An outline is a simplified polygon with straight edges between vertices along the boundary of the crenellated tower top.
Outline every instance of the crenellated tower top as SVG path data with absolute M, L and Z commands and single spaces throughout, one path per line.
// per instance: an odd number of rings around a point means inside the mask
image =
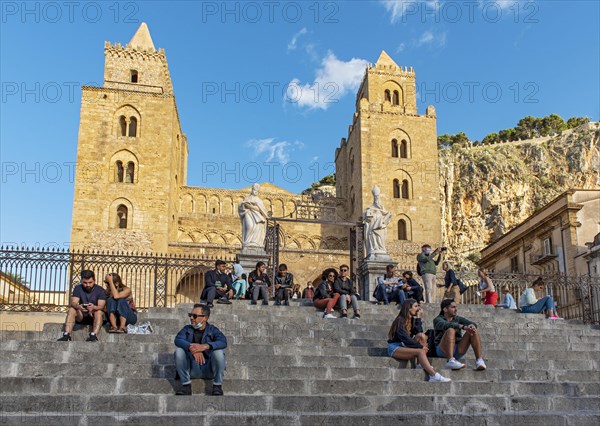
M 112 44 L 105 41 L 105 60 L 104 87 L 166 95 L 173 95 L 173 89 L 165 53 L 164 49 L 156 50 L 147 25 L 143 22 L 138 29 L 128 44 L 124 47 L 119 43 Z

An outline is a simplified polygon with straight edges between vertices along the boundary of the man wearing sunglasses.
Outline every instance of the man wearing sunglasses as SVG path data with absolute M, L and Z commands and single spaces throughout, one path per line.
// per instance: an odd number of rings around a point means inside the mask
M 215 326 L 208 323 L 210 309 L 207 305 L 195 304 L 192 312 L 188 314 L 191 323 L 182 328 L 175 338 L 174 342 L 177 347 L 174 355 L 176 369 L 182 386 L 175 395 L 192 395 L 191 379 L 213 379 L 213 386 L 212 395 L 223 396 L 222 386 L 225 367 L 225 357 L 224 350 L 227 346 L 227 337 Z

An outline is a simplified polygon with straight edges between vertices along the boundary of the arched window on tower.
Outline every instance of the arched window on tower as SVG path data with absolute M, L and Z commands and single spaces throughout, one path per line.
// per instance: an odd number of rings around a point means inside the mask
M 391 96 L 391 94 L 390 90 L 386 89 L 384 93 L 384 101 L 392 102 Z
M 409 184 L 408 180 L 403 180 L 402 182 L 401 195 L 403 199 L 408 199 L 409 197 Z
M 116 161 L 115 166 L 115 181 L 119 183 L 123 182 L 124 174 L 124 169 L 122 161 L 118 160 L 120 161 Z
M 135 166 L 133 162 L 128 162 L 127 166 L 126 177 L 126 183 L 132 183 L 134 182 L 134 178 Z
M 117 227 L 121 229 L 127 229 L 128 217 L 128 210 L 126 206 L 122 204 L 120 204 L 117 208 Z
M 129 129 L 128 136 L 131 137 L 136 137 L 137 133 L 137 118 L 131 115 L 129 125 Z
M 350 162 L 350 173 L 353 173 L 354 171 L 354 156 L 352 156 Z
M 393 95 L 393 105 L 399 105 L 399 92 L 396 90 L 394 90 Z
M 406 222 L 404 219 L 400 219 L 399 221 L 398 219 L 398 240 L 406 240 L 408 239 L 407 234 L 407 229 Z
M 396 198 L 400 198 L 400 186 L 399 181 L 398 179 L 394 179 L 393 182 L 393 197 Z
M 406 140 L 402 140 L 400 144 L 400 157 L 403 158 L 408 158 L 408 144 Z
M 397 158 L 399 153 L 398 148 L 398 143 L 396 139 L 393 139 L 392 142 L 392 157 Z
M 130 73 L 130 79 L 131 83 L 138 83 L 138 71 L 136 70 L 131 70 Z
M 127 126 L 126 117 L 122 115 L 122 116 L 119 117 L 119 128 L 120 132 L 119 136 L 126 136 L 127 134 Z

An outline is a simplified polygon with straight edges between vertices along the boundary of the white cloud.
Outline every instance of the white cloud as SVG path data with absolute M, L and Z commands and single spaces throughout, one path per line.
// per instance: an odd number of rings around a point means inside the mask
M 288 44 L 287 49 L 290 50 L 295 50 L 297 46 L 297 42 L 299 38 L 307 33 L 307 29 L 304 27 L 292 37 L 292 39 Z
M 497 6 L 503 10 L 505 10 L 510 8 L 514 5 L 520 1 L 516 0 L 479 0 L 479 4 L 481 8 L 485 7 L 486 2 L 487 3 L 496 3 Z M 490 14 L 492 13 L 491 11 Z
M 349 92 L 355 91 L 360 85 L 368 61 L 358 58 L 353 58 L 348 61 L 340 61 L 330 50 L 322 60 L 321 67 L 316 71 L 316 75 L 312 84 L 302 84 L 299 79 L 295 78 L 289 83 L 285 96 L 285 101 L 296 104 L 300 107 L 306 107 L 310 109 L 320 109 L 325 110 L 334 103 L 338 103 L 339 99 Z
M 420 10 L 423 8 L 428 11 L 434 11 L 441 7 L 441 2 L 438 0 L 421 0 L 417 1 L 413 0 L 380 0 L 380 2 L 390 14 L 390 20 L 393 24 L 399 21 L 408 13 L 412 15 L 417 14 L 421 16 L 422 11 Z
M 446 32 L 441 33 L 439 34 L 435 34 L 431 31 L 425 31 L 421 36 L 417 42 L 415 43 L 418 48 L 424 45 L 443 47 L 446 45 Z
M 267 155 L 266 162 L 270 162 L 274 160 L 282 164 L 288 163 L 290 158 L 290 153 L 296 148 L 302 148 L 304 145 L 300 142 L 296 141 L 292 142 L 286 141 L 276 141 L 276 138 L 266 138 L 264 139 L 253 139 L 248 141 L 246 145 L 254 150 L 255 155 L 263 154 L 263 153 Z
M 400 43 L 400 44 L 396 50 L 396 53 L 400 53 L 404 51 L 406 47 L 405 43 L 404 42 Z

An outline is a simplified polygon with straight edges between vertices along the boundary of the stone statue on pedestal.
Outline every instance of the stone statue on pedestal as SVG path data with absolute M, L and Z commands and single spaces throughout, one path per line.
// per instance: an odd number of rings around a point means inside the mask
M 377 258 L 382 259 L 390 259 L 385 247 L 386 235 L 386 228 L 392 219 L 392 214 L 384 209 L 380 201 L 380 188 L 375 185 L 372 189 L 374 199 L 373 204 L 366 209 L 363 215 L 364 219 L 364 226 L 367 260 Z
M 251 194 L 246 197 L 238 206 L 238 212 L 240 217 L 242 228 L 242 250 L 249 247 L 258 248 L 263 248 L 265 243 L 266 231 L 266 226 L 268 214 L 263 202 L 258 196 L 260 185 L 256 182 L 252 187 Z

